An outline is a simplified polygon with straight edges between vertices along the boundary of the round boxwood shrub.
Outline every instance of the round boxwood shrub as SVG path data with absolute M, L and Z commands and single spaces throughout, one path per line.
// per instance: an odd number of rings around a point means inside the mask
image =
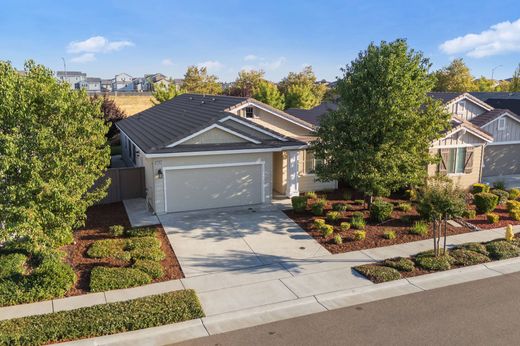
M 477 252 L 460 248 L 450 251 L 450 256 L 454 259 L 453 263 L 456 265 L 466 266 L 475 265 L 488 262 L 490 261 L 489 257 Z
M 342 244 L 343 242 L 341 235 L 337 234 L 334 237 L 334 243 L 338 245 Z
M 313 224 L 316 229 L 320 229 L 324 224 L 325 226 L 325 220 L 321 218 L 316 218 L 318 219 L 314 219 Z
M 520 196 L 520 189 L 516 188 L 513 188 L 509 190 L 509 197 L 511 200 L 515 200 L 519 198 Z
M 475 219 L 476 217 L 476 211 L 473 209 L 466 209 L 463 214 L 463 217 L 469 219 Z
M 399 257 L 395 258 L 393 258 L 384 260 L 383 263 L 384 266 L 390 267 L 402 272 L 409 272 L 413 271 L 415 267 L 413 261 L 407 258 Z
M 370 210 L 370 218 L 375 221 L 378 222 L 382 222 L 390 218 L 390 216 L 393 210 L 393 206 L 392 204 L 382 200 L 376 200 L 376 201 L 372 203 Z
M 477 183 L 472 186 L 471 194 L 475 194 L 483 192 L 489 192 L 490 188 L 490 186 L 485 184 L 479 183 Z
M 291 199 L 292 206 L 294 211 L 298 213 L 300 213 L 304 212 L 307 206 L 307 197 L 303 196 L 293 196 Z
M 396 269 L 389 267 L 377 265 L 370 264 L 366 265 L 357 266 L 353 268 L 355 270 L 366 277 L 370 280 L 375 283 L 379 283 L 397 280 L 401 278 L 401 274 Z
M 491 193 L 498 196 L 499 198 L 498 204 L 503 205 L 501 204 L 505 204 L 508 200 L 509 198 L 509 194 L 507 191 L 499 189 L 495 189 L 491 190 Z
M 489 223 L 494 224 L 494 223 L 498 223 L 500 218 L 498 214 L 494 213 L 487 213 L 486 216 Z
M 499 198 L 497 195 L 490 193 L 485 192 L 481 192 L 474 195 L 474 201 L 476 208 L 477 213 L 482 214 L 488 213 L 492 211 L 496 208 L 498 204 Z
M 509 212 L 509 216 L 515 221 L 520 221 L 520 209 L 514 209 Z
M 366 231 L 364 231 L 358 230 L 353 233 L 353 236 L 354 240 L 359 241 L 364 240 L 366 237 Z
M 512 200 L 510 200 L 506 202 L 506 206 L 508 211 L 516 210 L 520 210 L 520 201 Z
M 341 217 L 341 213 L 337 211 L 329 211 L 326 215 L 327 222 L 328 221 L 332 223 L 338 221 Z
M 326 204 L 326 200 L 322 199 L 318 199 L 316 200 L 315 200 L 311 207 L 311 211 L 314 215 L 319 216 L 323 214 L 324 208 Z
M 497 241 L 493 241 L 487 244 L 486 248 L 489 253 L 489 256 L 493 259 L 498 260 L 516 257 L 520 255 L 520 248 L 513 243 L 502 240 Z
M 347 222 L 341 222 L 340 227 L 342 231 L 346 231 L 350 229 L 351 228 L 351 224 Z
M 333 226 L 325 224 L 326 225 L 321 226 L 320 230 L 322 234 L 323 237 L 328 237 L 333 234 Z

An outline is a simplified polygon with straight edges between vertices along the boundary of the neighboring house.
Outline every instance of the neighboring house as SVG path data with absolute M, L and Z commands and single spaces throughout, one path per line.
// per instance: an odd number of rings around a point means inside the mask
M 117 74 L 112 81 L 112 91 L 134 91 L 133 77 L 125 73 L 120 73 L 122 74 Z
M 302 192 L 337 188 L 337 182 L 318 182 L 314 173 L 315 159 L 304 150 L 314 138 L 315 125 L 305 121 L 251 98 L 192 94 L 184 94 L 116 123 L 121 132 L 123 159 L 131 165 L 143 166 L 145 170 L 147 201 L 156 213 L 163 213 L 233 206 L 239 206 L 269 203 L 274 195 L 294 196 Z
M 320 117 L 329 112 L 329 111 L 333 111 L 337 110 L 338 106 L 332 102 L 324 102 L 319 105 L 314 107 L 315 108 L 308 109 L 290 108 L 284 111 L 286 112 L 308 122 L 318 127 Z
M 101 78 L 91 77 L 87 77 L 86 79 L 87 87 L 87 91 L 98 92 L 102 91 L 101 90 Z
M 101 91 L 106 92 L 111 92 L 112 90 L 112 84 L 113 80 L 111 79 L 102 79 L 101 82 Z
M 86 73 L 81 72 L 77 71 L 57 71 L 56 74 L 57 79 L 64 81 L 68 83 L 72 89 L 79 89 L 81 84 L 81 82 L 85 82 L 87 78 L 87 77 Z
M 176 90 L 179 91 L 182 87 L 184 83 L 184 79 L 173 79 L 173 82 L 176 87 Z

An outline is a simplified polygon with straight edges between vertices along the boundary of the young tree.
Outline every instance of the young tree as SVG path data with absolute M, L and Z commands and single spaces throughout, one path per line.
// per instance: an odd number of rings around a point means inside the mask
M 103 197 L 108 183 L 92 191 L 93 185 L 103 174 L 110 162 L 110 151 L 105 137 L 108 128 L 100 111 L 100 100 L 93 101 L 84 91 L 71 90 L 69 84 L 57 82 L 51 71 L 30 61 L 25 64 L 25 74 L 20 74 L 7 62 L 0 62 L 0 242 L 10 239 L 24 238 L 39 246 L 58 246 L 72 241 L 72 229 L 83 223 L 87 207 Z
M 423 184 L 427 176 L 427 165 L 436 160 L 429 153 L 431 142 L 441 137 L 443 131 L 448 130 L 450 116 L 439 101 L 435 101 L 427 96 L 434 83 L 434 78 L 428 74 L 429 60 L 420 53 L 408 48 L 406 41 L 402 39 L 389 43 L 383 41 L 380 45 L 372 44 L 343 70 L 344 74 L 337 84 L 338 110 L 329 112 L 326 116 L 322 117 L 317 132 L 318 139 L 313 146 L 316 158 L 323 160 L 323 164 L 317 166 L 316 173 L 321 180 L 342 180 L 369 196 L 383 196 L 403 187 Z
M 520 63 L 514 73 L 513 77 L 509 86 L 509 91 L 512 92 L 520 92 Z
M 214 75 L 208 75 L 206 66 L 199 68 L 196 66 L 189 66 L 184 76 L 183 88 L 186 92 L 190 93 L 209 94 L 222 94 L 222 85 L 218 81 L 218 77 Z
M 474 79 L 470 72 L 469 68 L 464 63 L 463 59 L 455 59 L 446 67 L 433 73 L 437 80 L 433 90 L 435 91 L 452 92 L 469 92 L 474 90 L 475 86 L 473 81 Z
M 424 187 L 420 189 L 417 198 L 417 210 L 421 217 L 433 223 L 434 247 L 435 256 L 438 256 L 446 252 L 447 222 L 449 219 L 462 216 L 466 208 L 465 193 L 454 184 L 451 179 L 444 176 L 436 176 L 430 178 L 428 182 Z M 443 248 L 441 252 L 440 241 L 441 237 L 444 237 Z
M 475 89 L 476 91 L 485 92 L 490 92 L 495 91 L 495 81 L 490 79 L 488 79 L 483 76 L 482 75 L 479 79 L 474 81 Z
M 308 109 L 318 105 L 322 102 L 324 96 L 327 90 L 326 84 L 321 83 L 317 83 L 317 79 L 313 71 L 311 66 L 306 66 L 304 70 L 298 73 L 290 72 L 289 75 L 282 80 L 279 85 L 280 91 L 284 94 L 286 102 L 286 108 L 301 108 Z
M 154 87 L 154 91 L 152 93 L 153 99 L 151 99 L 152 103 L 156 105 L 164 102 L 184 93 L 184 89 L 177 90 L 177 89 L 176 85 L 172 82 L 167 86 L 163 84 L 158 84 Z
M 230 91 L 230 95 L 235 96 L 247 97 L 251 97 L 264 81 L 264 76 L 265 72 L 262 70 L 257 71 L 253 70 L 249 71 L 245 70 L 240 71 L 236 80 L 235 81 L 233 86 Z
M 284 95 L 280 93 L 280 92 L 275 84 L 267 81 L 262 81 L 257 88 L 256 88 L 252 97 L 262 102 L 270 105 L 275 108 L 282 110 L 285 108 L 285 102 Z

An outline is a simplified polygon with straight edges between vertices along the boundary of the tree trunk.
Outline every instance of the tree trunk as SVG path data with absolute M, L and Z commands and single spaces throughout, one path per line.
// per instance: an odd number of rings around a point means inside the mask
M 433 222 L 433 226 L 432 230 L 433 234 L 434 252 L 434 255 L 437 256 L 437 247 L 436 238 L 437 222 L 435 219 Z
M 445 214 L 444 221 L 444 245 L 443 249 L 444 253 L 442 254 L 446 254 L 447 240 L 447 222 L 448 218 L 447 214 Z

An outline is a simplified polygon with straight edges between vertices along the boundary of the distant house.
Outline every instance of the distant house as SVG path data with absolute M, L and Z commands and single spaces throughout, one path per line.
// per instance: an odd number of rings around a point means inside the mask
M 175 85 L 178 92 L 182 87 L 184 83 L 184 79 L 173 79 L 173 82 Z
M 124 73 L 121 73 L 116 75 L 112 81 L 112 91 L 134 91 L 134 88 L 133 77 L 128 74 Z
M 112 90 L 112 79 L 101 79 L 100 86 L 101 84 L 101 91 L 106 92 L 111 92 Z
M 93 77 L 87 77 L 87 81 L 86 79 L 87 85 L 87 91 L 98 92 L 102 91 L 101 90 L 101 78 Z
M 81 82 L 85 82 L 87 78 L 87 74 L 79 71 L 57 71 L 56 74 L 57 79 L 68 83 L 72 89 L 79 89 L 80 87 Z

